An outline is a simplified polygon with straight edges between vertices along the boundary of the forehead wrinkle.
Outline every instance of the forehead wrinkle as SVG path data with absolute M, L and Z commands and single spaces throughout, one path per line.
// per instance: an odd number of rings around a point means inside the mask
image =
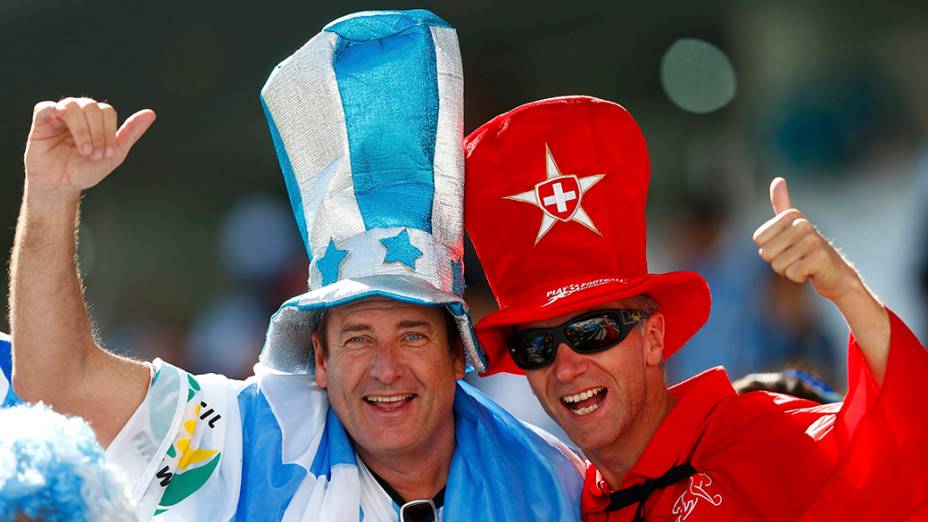
M 373 331 L 373 328 L 371 325 L 364 323 L 347 323 L 337 330 L 340 333 L 347 333 Z M 429 321 L 423 320 L 404 320 L 396 323 L 395 327 L 400 329 L 409 328 L 425 327 L 431 329 L 434 327 Z

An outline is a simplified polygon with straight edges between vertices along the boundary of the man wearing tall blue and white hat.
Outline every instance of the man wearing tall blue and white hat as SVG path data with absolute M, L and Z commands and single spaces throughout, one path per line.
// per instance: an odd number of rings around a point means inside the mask
M 219 375 L 193 376 L 159 359 L 150 364 L 120 358 L 102 349 L 93 339 L 74 260 L 74 224 L 81 191 L 96 184 L 117 167 L 155 118 L 149 109 L 134 114 L 117 130 L 114 108 L 85 98 L 38 104 L 26 152 L 26 186 L 12 262 L 11 314 L 16 389 L 25 400 L 46 400 L 58 410 L 89 419 L 109 458 L 128 475 L 139 519 L 202 520 L 578 520 L 581 479 L 574 456 L 553 438 L 517 420 L 460 380 L 468 366 L 482 371 L 486 361 L 475 340 L 463 293 L 462 234 L 462 73 L 455 32 L 446 22 L 426 11 L 358 13 L 333 22 L 274 70 L 261 94 L 294 212 L 310 261 L 309 291 L 286 302 L 273 317 L 254 377 L 238 382 Z

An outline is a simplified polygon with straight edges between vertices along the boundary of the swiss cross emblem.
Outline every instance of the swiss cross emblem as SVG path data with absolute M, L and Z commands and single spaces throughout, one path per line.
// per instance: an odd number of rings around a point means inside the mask
M 580 206 L 580 199 L 581 193 L 579 184 L 576 176 L 560 176 L 540 183 L 535 186 L 536 200 L 541 203 L 541 207 L 545 213 L 564 222 L 568 221 Z
M 575 175 L 562 175 L 560 170 L 550 150 L 546 145 L 545 150 L 546 156 L 545 161 L 546 167 L 545 180 L 536 184 L 534 189 L 503 198 L 533 205 L 542 210 L 542 220 L 535 241 L 536 245 L 558 221 L 565 222 L 577 222 L 599 235 L 601 235 L 591 219 L 582 206 L 583 194 L 603 178 L 605 174 L 598 174 L 581 178 Z

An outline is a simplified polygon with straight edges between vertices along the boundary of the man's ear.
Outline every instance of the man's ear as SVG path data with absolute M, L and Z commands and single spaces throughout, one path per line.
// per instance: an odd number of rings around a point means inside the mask
M 458 340 L 456 349 L 454 351 L 454 359 L 453 359 L 455 379 L 462 379 L 466 373 L 466 364 L 464 352 L 463 341 Z
M 648 366 L 659 366 L 663 359 L 665 327 L 665 319 L 662 313 L 658 311 L 651 315 L 645 322 L 643 335 L 645 342 L 645 359 Z
M 325 363 L 326 363 L 325 357 L 323 356 L 322 341 L 318 332 L 313 332 L 311 335 L 311 341 L 313 349 L 315 362 L 315 380 L 318 386 L 323 389 L 327 389 L 327 376 Z

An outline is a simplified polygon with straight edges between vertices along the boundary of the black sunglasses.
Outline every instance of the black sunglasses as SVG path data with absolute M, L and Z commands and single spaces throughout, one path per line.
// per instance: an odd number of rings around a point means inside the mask
M 538 369 L 551 363 L 555 358 L 558 345 L 564 342 L 577 353 L 588 354 L 605 350 L 619 343 L 626 338 L 636 324 L 647 318 L 651 314 L 645 310 L 622 309 L 603 309 L 584 314 L 573 318 L 560 325 L 547 328 L 535 328 L 515 333 L 510 337 L 508 345 L 511 356 L 518 367 L 525 370 Z

